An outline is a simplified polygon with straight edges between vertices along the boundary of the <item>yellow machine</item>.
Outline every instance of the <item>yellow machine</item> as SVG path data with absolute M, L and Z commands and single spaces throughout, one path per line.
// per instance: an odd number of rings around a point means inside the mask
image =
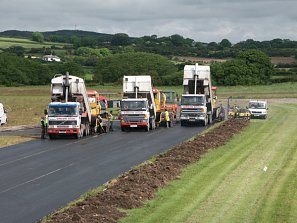
M 102 109 L 100 103 L 100 98 L 99 93 L 95 90 L 89 90 L 87 91 L 88 95 L 88 98 L 91 110 L 91 112 L 92 122 L 96 123 L 96 132 L 102 133 L 104 132 L 108 132 L 109 126 L 109 122 L 110 122 L 108 113 L 106 112 L 102 114 Z
M 153 92 L 156 108 L 156 123 L 160 122 L 160 118 L 162 111 L 163 108 L 165 108 L 166 100 L 166 95 L 156 88 L 153 88 Z
M 237 110 L 235 107 L 230 107 L 228 113 L 228 118 L 235 118 Z
M 236 116 L 234 117 L 238 118 L 249 119 L 251 118 L 251 114 L 249 110 L 244 108 L 241 108 L 236 112 Z
M 176 120 L 177 106 L 177 105 L 175 102 L 174 96 L 170 96 L 173 97 L 173 102 L 171 102 L 167 103 L 167 96 L 170 93 L 174 95 L 174 92 L 167 92 L 161 91 L 156 88 L 153 88 L 153 92 L 155 100 L 156 108 L 156 123 L 163 126 L 164 125 L 165 127 L 165 111 L 166 109 L 169 113 L 170 122 L 169 123 L 169 127 L 173 126 L 172 125 L 172 122 Z

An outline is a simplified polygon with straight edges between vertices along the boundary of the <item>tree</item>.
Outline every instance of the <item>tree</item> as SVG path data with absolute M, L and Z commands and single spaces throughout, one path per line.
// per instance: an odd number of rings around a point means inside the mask
M 239 59 L 243 60 L 248 67 L 252 70 L 256 71 L 257 75 L 258 76 L 254 76 L 254 80 L 259 84 L 265 84 L 270 83 L 270 79 L 273 74 L 274 70 L 273 69 L 273 64 L 271 63 L 271 59 L 263 52 L 259 50 L 250 50 L 243 52 L 239 55 Z
M 98 82 L 111 83 L 122 82 L 122 77 L 125 75 L 152 75 L 153 83 L 155 85 L 167 84 L 167 78 L 170 77 L 178 72 L 177 67 L 170 61 L 166 58 L 162 56 L 154 54 L 148 53 L 136 53 L 132 52 L 130 53 L 124 53 L 111 55 L 107 57 L 101 59 L 97 64 L 95 71 L 94 80 Z M 181 73 L 178 74 L 182 77 Z
M 42 43 L 43 41 L 44 43 L 44 37 L 42 33 L 38 32 L 33 32 L 32 35 L 32 40 L 38 42 Z
M 25 48 L 21 46 L 12 46 L 10 47 L 4 51 L 15 54 L 18 56 L 24 56 L 25 50 Z
M 111 40 L 111 44 L 115 46 L 122 46 L 129 45 L 130 41 L 129 40 L 129 36 L 127 34 L 123 33 L 118 33 L 114 35 Z
M 171 39 L 172 44 L 175 46 L 182 46 L 184 45 L 184 41 L 185 41 L 183 37 L 183 36 L 176 34 L 174 35 L 173 35 L 170 37 Z
M 77 48 L 81 46 L 81 38 L 77 36 L 73 35 L 75 36 L 71 36 L 71 42 L 74 46 L 74 48 Z
M 0 56 L 0 85 L 12 86 L 27 85 L 42 85 L 50 83 L 51 76 L 51 72 L 48 66 L 42 64 L 38 62 L 14 55 L 15 54 L 2 53 Z
M 222 40 L 219 44 L 221 47 L 226 48 L 230 48 L 232 46 L 231 42 L 227 39 L 222 39 Z
M 217 84 L 222 85 L 251 85 L 268 84 L 271 82 L 270 79 L 273 74 L 274 70 L 269 58 L 266 54 L 261 51 L 257 50 L 248 50 L 241 53 L 237 59 L 231 60 L 224 63 L 211 65 L 211 68 L 213 79 Z
M 210 42 L 209 44 L 208 42 L 207 49 L 212 50 L 217 50 L 221 49 L 221 46 L 215 42 Z

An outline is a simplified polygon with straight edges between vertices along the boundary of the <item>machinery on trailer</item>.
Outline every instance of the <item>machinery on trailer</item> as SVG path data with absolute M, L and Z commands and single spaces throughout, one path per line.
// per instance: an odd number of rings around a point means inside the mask
M 152 88 L 151 77 L 147 75 L 141 76 L 123 76 L 123 98 L 121 101 L 120 121 L 121 130 L 124 131 L 130 128 L 144 128 L 147 132 L 151 129 L 155 129 L 156 125 L 156 107 Z
M 181 113 L 180 117 L 181 125 L 183 126 L 189 123 L 201 123 L 205 126 L 212 123 L 213 120 L 217 118 L 217 114 L 216 101 L 217 100 L 216 96 L 213 96 L 213 92 L 217 89 L 212 88 L 211 82 L 210 67 L 208 66 L 202 66 L 197 64 L 193 65 L 185 65 L 184 70 L 184 74 L 183 81 L 184 91 L 181 98 Z

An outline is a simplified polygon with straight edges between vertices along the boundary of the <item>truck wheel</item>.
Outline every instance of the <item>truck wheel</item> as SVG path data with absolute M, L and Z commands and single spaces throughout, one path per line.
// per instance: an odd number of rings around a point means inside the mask
M 207 126 L 208 122 L 208 115 L 206 115 L 203 125 L 203 126 Z
M 83 134 L 83 132 L 82 128 L 80 128 L 80 132 L 76 134 L 76 139 L 78 139 L 82 138 Z
M 208 124 L 211 125 L 212 123 L 212 115 L 208 115 Z
M 122 126 L 121 129 L 122 133 L 123 132 L 125 131 L 125 127 Z
M 181 126 L 185 126 L 185 122 L 182 120 L 180 121 L 181 125 Z
M 150 129 L 153 130 L 157 127 L 156 126 L 155 120 L 152 120 L 151 124 L 150 125 Z

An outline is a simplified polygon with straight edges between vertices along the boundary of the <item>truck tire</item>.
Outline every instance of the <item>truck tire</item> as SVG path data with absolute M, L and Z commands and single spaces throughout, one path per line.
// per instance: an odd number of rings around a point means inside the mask
M 180 121 L 181 125 L 181 126 L 185 126 L 185 121 L 183 120 Z
M 83 132 L 82 128 L 81 126 L 80 131 L 80 132 L 75 135 L 75 138 L 78 139 L 82 138 L 84 130 Z
M 125 127 L 123 126 L 121 126 L 121 131 L 124 132 L 125 131 Z
M 150 130 L 154 130 L 156 128 L 156 124 L 155 120 L 152 120 L 150 124 Z
M 210 113 L 208 116 L 208 124 L 211 125 L 212 123 L 212 115 Z
M 207 114 L 203 123 L 203 126 L 207 126 L 208 122 L 208 116 Z

